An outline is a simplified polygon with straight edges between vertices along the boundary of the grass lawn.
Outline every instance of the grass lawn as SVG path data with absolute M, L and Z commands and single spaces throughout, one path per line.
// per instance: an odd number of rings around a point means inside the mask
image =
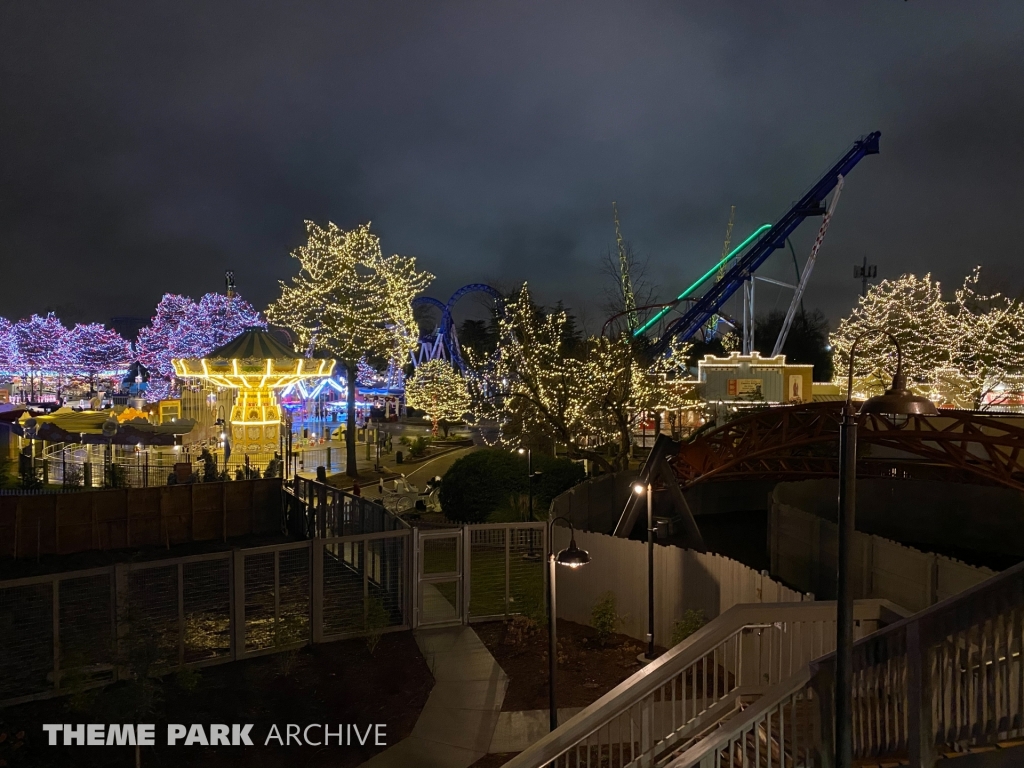
M 493 541 L 472 541 L 469 566 L 470 592 L 470 617 L 475 618 L 506 615 L 506 573 L 508 578 L 508 613 L 540 614 L 544 608 L 544 571 L 543 552 L 538 541 L 532 552 L 528 544 L 510 546 L 506 566 L 506 552 L 503 539 L 504 531 L 476 531 L 469 535 L 479 538 L 489 535 Z M 457 572 L 460 554 L 456 547 L 457 538 L 425 539 L 423 554 L 423 573 L 427 575 Z M 457 581 L 437 583 L 433 584 L 454 607 L 457 602 Z

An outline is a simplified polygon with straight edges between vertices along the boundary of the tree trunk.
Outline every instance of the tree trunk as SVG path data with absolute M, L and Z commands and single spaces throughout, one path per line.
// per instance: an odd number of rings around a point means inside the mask
M 346 418 L 346 474 L 351 477 L 356 477 L 358 473 L 357 469 L 356 432 L 356 414 L 355 403 L 357 362 L 345 362 L 347 387 Z

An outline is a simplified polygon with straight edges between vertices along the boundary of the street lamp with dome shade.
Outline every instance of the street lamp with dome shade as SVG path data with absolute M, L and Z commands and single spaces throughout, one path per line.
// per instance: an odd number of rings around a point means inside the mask
M 847 396 L 840 429 L 840 451 L 838 513 L 838 533 L 835 716 L 836 768 L 852 768 L 852 687 L 853 599 L 849 581 L 852 540 L 855 532 L 855 506 L 857 447 L 857 414 L 873 414 L 891 416 L 934 416 L 938 413 L 934 403 L 909 391 L 902 370 L 902 352 L 898 341 L 893 334 L 883 331 L 866 331 L 855 339 L 850 349 Z M 856 351 L 861 340 L 873 333 L 884 333 L 894 345 L 897 355 L 897 366 L 892 385 L 884 394 L 868 398 L 855 413 L 852 401 L 853 371 Z
M 550 730 L 554 731 L 558 727 L 556 693 L 557 643 L 556 621 L 556 596 L 557 592 L 556 565 L 562 565 L 575 570 L 589 563 L 591 558 L 588 552 L 578 547 L 575 541 L 574 528 L 570 519 L 564 515 L 550 519 L 548 526 L 549 567 L 548 580 L 549 591 L 548 602 L 549 646 L 549 718 Z M 570 533 L 570 542 L 568 547 L 555 554 L 553 544 L 553 526 L 558 519 L 569 523 Z

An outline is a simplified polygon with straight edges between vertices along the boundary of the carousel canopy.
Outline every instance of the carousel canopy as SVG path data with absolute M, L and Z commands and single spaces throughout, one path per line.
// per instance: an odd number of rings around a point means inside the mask
M 301 357 L 288 346 L 263 329 L 250 327 L 226 344 L 202 358 L 173 359 L 172 364 L 177 376 L 204 379 L 218 386 L 250 390 L 271 390 L 284 387 L 300 379 L 330 376 L 335 360 Z
M 296 359 L 300 357 L 288 346 L 260 327 L 251 327 L 243 331 L 240 335 L 208 354 L 205 359 Z

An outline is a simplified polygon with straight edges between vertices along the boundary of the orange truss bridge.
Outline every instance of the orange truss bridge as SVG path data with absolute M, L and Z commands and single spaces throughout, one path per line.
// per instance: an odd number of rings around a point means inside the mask
M 858 417 L 859 475 L 907 478 L 937 478 L 998 485 L 1024 490 L 1024 417 L 971 411 L 943 410 L 939 416 L 886 417 L 872 414 Z M 683 488 L 702 482 L 745 478 L 800 479 L 838 476 L 838 435 L 844 402 L 829 402 L 769 408 L 738 418 L 683 445 L 670 461 Z

